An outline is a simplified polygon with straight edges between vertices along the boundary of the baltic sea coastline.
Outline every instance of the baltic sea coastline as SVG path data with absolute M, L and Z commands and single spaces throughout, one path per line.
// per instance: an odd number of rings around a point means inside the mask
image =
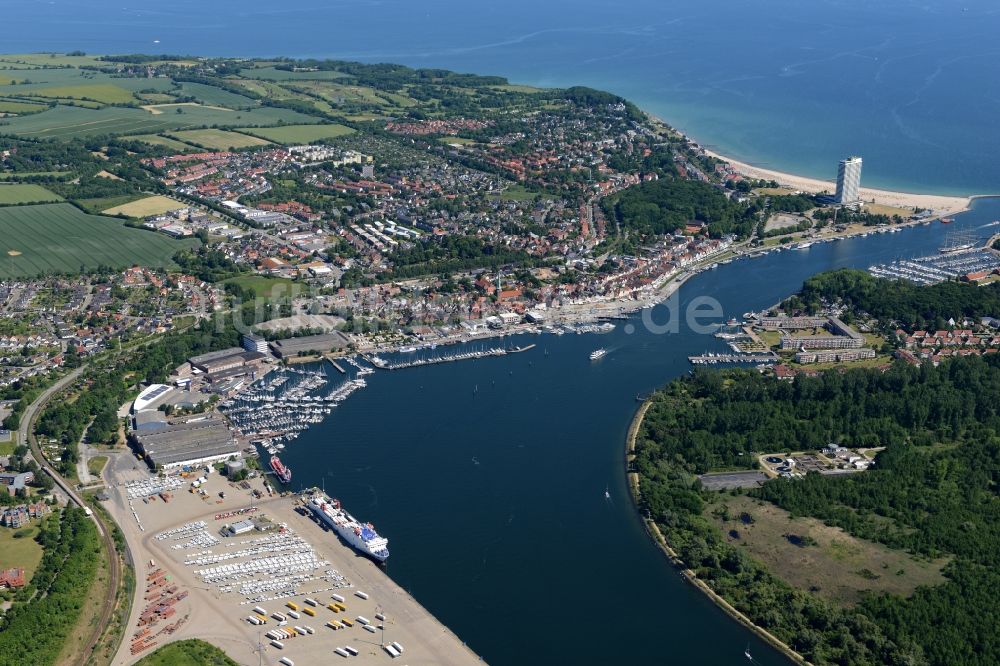
M 916 207 L 931 210 L 938 215 L 953 215 L 968 210 L 974 198 L 992 195 L 976 195 L 965 197 L 929 194 L 901 192 L 862 187 L 861 191 L 862 199 L 866 202 L 890 206 L 912 208 Z M 706 154 L 729 163 L 737 173 L 750 178 L 776 181 L 780 185 L 812 194 L 824 192 L 832 194 L 835 189 L 835 182 L 801 176 L 754 166 L 706 149 Z
M 646 111 L 647 117 L 654 123 L 681 137 L 702 150 L 707 155 L 729 164 L 735 172 L 745 177 L 776 182 L 783 187 L 811 194 L 834 193 L 836 185 L 835 181 L 809 177 L 757 166 L 728 156 L 707 148 L 693 137 L 677 129 L 662 117 Z M 861 192 L 864 202 L 903 208 L 919 208 L 932 211 L 936 217 L 955 215 L 970 209 L 973 199 L 1000 196 L 1000 194 L 978 194 L 966 196 L 944 195 L 940 194 L 907 192 L 862 187 Z M 831 172 L 836 166 L 831 164 Z

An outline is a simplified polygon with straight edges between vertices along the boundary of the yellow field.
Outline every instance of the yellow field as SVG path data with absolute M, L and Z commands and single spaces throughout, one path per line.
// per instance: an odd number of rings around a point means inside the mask
M 239 133 L 215 129 L 199 129 L 171 132 L 168 136 L 187 143 L 213 150 L 225 150 L 250 147 L 270 145 L 270 142 L 264 139 Z
M 84 99 L 93 100 L 107 104 L 126 103 L 135 101 L 133 94 L 126 89 L 110 84 L 94 84 L 88 85 L 62 86 L 34 89 L 24 94 L 32 96 L 55 99 Z
M 186 205 L 173 199 L 163 196 L 156 195 L 142 199 L 126 204 L 107 209 L 102 213 L 110 215 L 117 215 L 122 214 L 132 217 L 140 218 L 160 214 L 187 207 Z
M 871 204 L 869 203 L 864 205 L 864 210 L 869 213 L 879 215 L 886 215 L 891 217 L 897 215 L 905 219 L 912 215 L 913 215 L 913 210 L 908 208 L 897 207 L 879 204 Z

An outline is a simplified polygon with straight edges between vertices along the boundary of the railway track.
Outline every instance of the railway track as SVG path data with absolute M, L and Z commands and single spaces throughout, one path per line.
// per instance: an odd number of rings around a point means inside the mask
M 91 516 L 95 523 L 108 558 L 109 568 L 109 585 L 102 601 L 98 620 L 79 653 L 69 663 L 73 666 L 83 666 L 91 657 L 105 629 L 109 626 L 115 606 L 115 601 L 122 578 L 122 570 L 121 561 L 112 534 L 112 529 L 98 512 L 93 512 Z M 88 508 L 83 499 L 73 488 L 44 458 L 34 434 L 34 422 L 51 398 L 72 384 L 83 372 L 86 366 L 77 369 L 48 388 L 25 410 L 19 430 L 19 441 L 29 443 L 32 456 L 42 471 L 51 477 L 56 485 L 67 496 L 68 501 L 82 508 Z

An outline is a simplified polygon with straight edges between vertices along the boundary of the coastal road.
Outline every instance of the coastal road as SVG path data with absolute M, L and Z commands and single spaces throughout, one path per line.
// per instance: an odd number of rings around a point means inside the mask
M 18 432 L 19 442 L 29 442 L 32 456 L 42 471 L 49 475 L 70 501 L 82 508 L 87 508 L 84 500 L 74 489 L 54 468 L 49 465 L 43 456 L 33 431 L 35 421 L 50 399 L 69 386 L 83 373 L 88 366 L 83 365 L 59 380 L 40 394 L 25 410 Z M 72 662 L 74 666 L 87 663 L 110 620 L 114 610 L 115 602 L 122 575 L 121 564 L 110 527 L 108 527 L 95 511 L 92 515 L 107 554 L 110 578 L 108 587 L 101 604 L 101 610 L 91 632 L 81 650 Z M 80 620 L 87 621 L 87 617 Z

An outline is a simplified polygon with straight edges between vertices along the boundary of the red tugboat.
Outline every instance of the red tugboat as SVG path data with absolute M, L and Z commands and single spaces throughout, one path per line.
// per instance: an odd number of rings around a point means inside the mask
M 292 476 L 291 470 L 285 466 L 277 456 L 275 456 L 270 458 L 270 465 L 277 478 L 284 484 L 289 484 Z

